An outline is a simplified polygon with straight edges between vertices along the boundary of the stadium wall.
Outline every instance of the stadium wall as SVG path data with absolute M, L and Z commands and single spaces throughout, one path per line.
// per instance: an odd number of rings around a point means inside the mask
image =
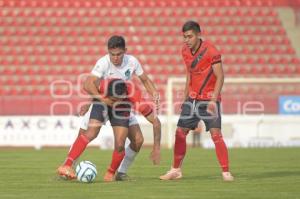
M 287 147 L 300 146 L 300 135 L 297 129 L 300 129 L 300 116 L 259 115 L 252 115 L 248 116 L 238 115 L 224 115 L 223 120 L 223 135 L 229 148 L 236 147 Z M 33 147 L 37 149 L 49 146 L 53 147 L 70 146 L 77 135 L 80 122 L 80 118 L 73 116 L 11 116 L 7 117 L 0 117 L 0 147 Z M 113 139 L 112 128 L 108 124 L 101 129 L 100 136 L 89 145 L 98 147 L 102 149 L 112 149 L 113 145 Z M 172 123 L 172 128 L 170 132 L 168 128 L 166 116 L 159 116 L 163 124 L 162 133 L 162 143 L 163 147 L 172 147 L 173 143 L 175 129 L 178 116 L 171 117 Z M 153 142 L 152 125 L 146 121 L 143 117 L 138 117 L 145 139 L 145 146 L 150 146 Z M 209 133 L 206 132 L 201 135 L 201 143 L 204 148 L 210 148 L 214 147 L 213 142 L 211 141 Z M 188 138 L 188 144 L 192 144 L 193 138 L 191 132 Z

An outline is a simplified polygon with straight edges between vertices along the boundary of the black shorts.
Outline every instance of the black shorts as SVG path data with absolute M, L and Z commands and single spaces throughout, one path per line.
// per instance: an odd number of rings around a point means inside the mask
M 129 127 L 130 106 L 126 104 L 123 104 L 119 106 L 113 108 L 108 106 L 107 105 L 100 102 L 94 101 L 92 105 L 91 104 L 92 107 L 90 115 L 90 119 L 95 119 L 103 123 L 106 123 L 108 119 L 109 120 L 111 124 L 111 126 L 118 126 Z
M 221 103 L 217 102 L 217 113 L 214 115 L 212 115 L 206 111 L 207 107 L 207 105 L 209 101 L 200 101 L 189 98 L 183 104 L 181 108 L 181 112 L 180 117 L 177 124 L 178 127 L 187 128 L 193 130 L 197 127 L 200 120 L 201 120 L 205 123 L 206 127 L 206 131 L 210 130 L 212 128 L 217 128 L 221 129 L 221 121 L 220 104 Z

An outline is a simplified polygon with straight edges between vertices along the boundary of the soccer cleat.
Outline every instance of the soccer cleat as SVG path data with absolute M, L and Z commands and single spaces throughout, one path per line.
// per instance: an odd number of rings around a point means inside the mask
M 230 172 L 222 172 L 222 176 L 224 181 L 229 182 L 234 181 L 234 178 Z
M 180 168 L 171 168 L 171 170 L 170 170 L 164 175 L 160 176 L 160 179 L 163 180 L 176 180 L 182 178 L 182 173 Z
M 61 166 L 57 169 L 57 174 L 63 179 L 68 180 L 72 180 L 76 178 L 76 175 L 74 169 L 70 166 L 63 165 Z
M 103 182 L 111 182 L 115 180 L 114 177 L 114 173 L 112 173 L 109 171 L 107 171 L 104 176 L 103 180 L 105 181 Z
M 118 181 L 130 181 L 131 179 L 130 178 L 126 173 L 118 172 L 116 175 L 115 180 Z

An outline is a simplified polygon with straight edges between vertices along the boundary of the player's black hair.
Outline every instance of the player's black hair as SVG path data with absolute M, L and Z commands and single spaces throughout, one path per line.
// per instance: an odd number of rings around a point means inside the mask
M 196 22 L 191 20 L 186 22 L 185 22 L 182 28 L 182 31 L 183 33 L 187 31 L 192 30 L 197 33 L 201 32 L 200 25 Z
M 113 49 L 118 48 L 125 49 L 126 45 L 125 43 L 125 39 L 121 36 L 118 35 L 114 35 L 110 37 L 107 44 L 108 49 Z
M 109 82 L 107 92 L 107 96 L 120 98 L 120 97 L 125 95 L 123 94 L 127 94 L 127 87 L 125 81 L 121 79 L 114 79 Z

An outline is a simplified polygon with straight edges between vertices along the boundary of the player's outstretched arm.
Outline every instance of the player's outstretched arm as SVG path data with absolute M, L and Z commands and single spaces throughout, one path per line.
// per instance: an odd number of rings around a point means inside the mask
M 144 99 L 141 97 L 140 93 L 141 93 L 138 87 L 134 88 L 136 89 L 130 89 L 129 93 L 134 90 L 136 94 L 130 94 L 131 96 L 129 99 L 134 105 L 135 110 L 141 113 L 153 126 L 153 136 L 154 140 L 153 145 L 153 149 L 150 155 L 150 159 L 154 162 L 152 163 L 156 165 L 160 163 L 160 152 L 161 132 L 161 123 L 153 107 L 153 102 L 148 102 Z
M 155 87 L 153 83 L 149 78 L 147 74 L 144 72 L 142 75 L 138 76 L 141 81 L 149 94 L 153 97 L 153 100 L 156 105 L 156 111 L 158 111 L 159 107 L 159 93 Z
M 150 155 L 150 159 L 152 160 L 154 165 L 156 165 L 160 164 L 161 155 L 160 154 L 161 133 L 161 123 L 158 117 L 153 112 L 147 116 L 146 117 L 147 120 L 151 123 L 152 123 L 153 127 L 153 136 L 154 140 L 153 145 L 153 149 Z

